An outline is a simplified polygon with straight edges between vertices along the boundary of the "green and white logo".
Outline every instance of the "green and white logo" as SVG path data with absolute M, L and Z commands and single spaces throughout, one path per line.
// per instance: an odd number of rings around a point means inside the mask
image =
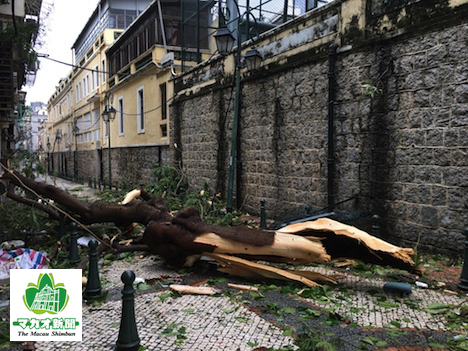
M 35 314 L 42 314 L 46 313 L 55 314 L 64 310 L 68 303 L 69 297 L 63 283 L 55 284 L 52 273 L 48 274 L 40 274 L 38 278 L 37 284 L 29 283 L 24 295 L 23 296 L 23 300 L 27 308 Z
M 78 269 L 11 269 L 10 274 L 10 341 L 82 341 L 82 271 Z

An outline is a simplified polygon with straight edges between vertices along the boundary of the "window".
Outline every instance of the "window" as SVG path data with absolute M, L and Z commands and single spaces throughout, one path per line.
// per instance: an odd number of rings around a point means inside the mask
M 75 92 L 76 102 L 79 102 L 80 98 L 79 93 L 79 85 L 77 84 L 75 88 Z
M 83 95 L 84 97 L 89 95 L 89 75 L 86 75 L 84 79 L 83 78 L 83 82 L 84 94 Z
M 92 72 L 92 91 L 95 91 L 97 87 L 98 89 L 99 84 L 98 67 L 99 66 L 95 66 L 94 70 Z
M 162 124 L 164 125 L 160 125 L 161 131 L 161 137 L 163 138 L 167 137 L 167 124 Z
M 118 132 L 120 136 L 123 136 L 124 134 L 124 110 L 123 97 L 119 97 L 118 100 Z
M 140 133 L 144 133 L 145 124 L 144 105 L 144 88 L 142 87 L 137 90 L 137 132 Z
M 161 101 L 161 119 L 163 120 L 167 119 L 167 96 L 166 85 L 165 83 L 160 85 Z
M 82 82 L 79 82 L 78 85 L 78 101 L 81 101 L 82 97 L 83 93 L 82 95 Z
M 106 63 L 104 58 L 101 63 L 101 77 L 102 83 L 105 83 L 106 81 Z

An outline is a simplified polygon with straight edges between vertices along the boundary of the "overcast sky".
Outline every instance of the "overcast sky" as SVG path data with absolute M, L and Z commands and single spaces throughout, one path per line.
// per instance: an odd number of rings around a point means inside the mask
M 53 8 L 48 18 L 41 18 L 41 23 L 44 27 L 45 33 L 41 39 L 45 43 L 42 47 L 35 49 L 42 54 L 48 54 L 50 58 L 70 63 L 72 63 L 72 53 L 71 48 L 83 28 L 99 2 L 99 0 L 81 0 L 77 1 L 63 0 L 43 0 L 43 12 L 46 7 L 53 3 Z M 39 101 L 46 103 L 54 92 L 57 85 L 60 79 L 66 77 L 72 69 L 72 67 L 50 61 L 46 59 L 40 59 L 40 69 L 37 73 L 35 84 L 31 87 L 23 87 L 23 90 L 27 91 L 27 105 L 32 102 Z

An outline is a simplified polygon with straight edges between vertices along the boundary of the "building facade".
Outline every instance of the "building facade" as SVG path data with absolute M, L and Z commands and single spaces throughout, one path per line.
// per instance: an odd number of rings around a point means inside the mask
M 107 90 L 108 64 L 105 52 L 119 36 L 137 17 L 148 6 L 149 1 L 138 1 L 102 0 L 98 5 L 72 47 L 75 66 L 66 78 L 60 80 L 56 90 L 48 102 L 48 112 L 49 118 L 43 138 L 46 142 L 49 172 L 59 174 L 65 177 L 81 177 L 102 178 L 102 155 L 101 144 L 103 124 L 101 118 L 103 94 Z
M 0 93 L 0 160 L 6 161 L 20 141 L 16 125 L 17 121 L 22 118 L 25 101 L 25 93 L 21 92 L 21 88 L 25 84 L 28 77 L 34 77 L 37 66 L 37 58 L 33 49 L 39 28 L 39 17 L 42 0 L 17 0 L 12 3 L 8 1 L 0 2 L 0 78 L 1 82 Z
M 108 184 L 129 179 L 140 182 L 148 179 L 155 164 L 168 161 L 169 133 L 169 112 L 168 107 L 173 95 L 172 77 L 183 69 L 188 69 L 211 56 L 209 44 L 212 2 L 200 1 L 197 18 L 199 34 L 195 35 L 192 28 L 181 31 L 183 17 L 180 1 L 153 1 L 145 9 L 133 10 L 130 1 L 112 1 L 107 4 L 103 0 L 74 44 L 76 66 L 66 79 L 61 80 L 56 91 L 49 101 L 48 141 L 49 171 L 68 177 L 91 179 Z M 108 110 L 116 111 L 109 119 L 105 118 Z M 185 8 L 186 17 L 195 10 Z M 141 6 L 143 1 L 133 2 Z M 136 163 L 139 167 L 128 167 Z
M 173 152 L 192 188 L 198 189 L 208 184 L 210 188 L 226 197 L 230 164 L 235 165 L 235 195 L 238 205 L 252 213 L 258 213 L 260 201 L 265 199 L 267 215 L 282 222 L 334 212 L 339 220 L 366 219 L 370 229 L 371 215 L 380 215 L 381 235 L 386 239 L 406 246 L 459 256 L 465 239 L 462 231 L 468 225 L 468 147 L 468 79 L 467 72 L 468 2 L 435 0 L 385 2 L 374 0 L 348 0 L 332 2 L 261 35 L 242 49 L 243 56 L 254 46 L 263 56 L 261 66 L 255 73 L 241 67 L 239 131 L 237 135 L 237 158 L 233 161 L 228 158 L 232 147 L 233 103 L 233 55 L 214 58 L 175 78 L 175 97 L 171 103 L 172 139 L 183 152 Z

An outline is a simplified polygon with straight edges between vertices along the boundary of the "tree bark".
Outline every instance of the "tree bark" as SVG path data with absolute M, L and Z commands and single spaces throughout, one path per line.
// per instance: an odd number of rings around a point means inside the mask
M 212 226 L 202 222 L 197 209 L 192 207 L 182 210 L 174 217 L 160 199 L 151 197 L 141 190 L 131 192 L 121 204 L 112 204 L 96 202 L 88 204 L 77 199 L 59 188 L 29 179 L 16 172 L 10 172 L 3 175 L 2 179 L 9 182 L 7 196 L 13 200 L 42 209 L 55 219 L 60 218 L 57 208 L 50 204 L 49 200 L 59 203 L 73 219 L 84 224 L 111 222 L 118 226 L 126 226 L 132 223 L 140 223 L 146 227 L 142 239 L 144 245 L 116 248 L 120 250 L 145 249 L 164 258 L 168 264 L 175 266 L 191 265 L 199 256 L 208 254 L 225 266 L 220 269 L 233 274 L 270 277 L 277 279 L 288 279 L 301 282 L 311 287 L 316 284 L 312 281 L 322 278 L 309 273 L 299 274 L 295 272 L 276 269 L 249 261 L 261 259 L 265 261 L 297 263 L 319 262 L 326 263 L 335 258 L 351 258 L 378 265 L 389 265 L 410 271 L 418 271 L 412 259 L 414 253 L 412 249 L 397 247 L 353 227 L 325 218 L 314 221 L 288 226 L 277 231 L 267 231 L 240 226 L 232 227 Z M 36 201 L 23 198 L 15 193 L 15 187 L 20 187 L 43 198 L 42 205 Z M 135 199 L 138 195 L 144 201 Z

